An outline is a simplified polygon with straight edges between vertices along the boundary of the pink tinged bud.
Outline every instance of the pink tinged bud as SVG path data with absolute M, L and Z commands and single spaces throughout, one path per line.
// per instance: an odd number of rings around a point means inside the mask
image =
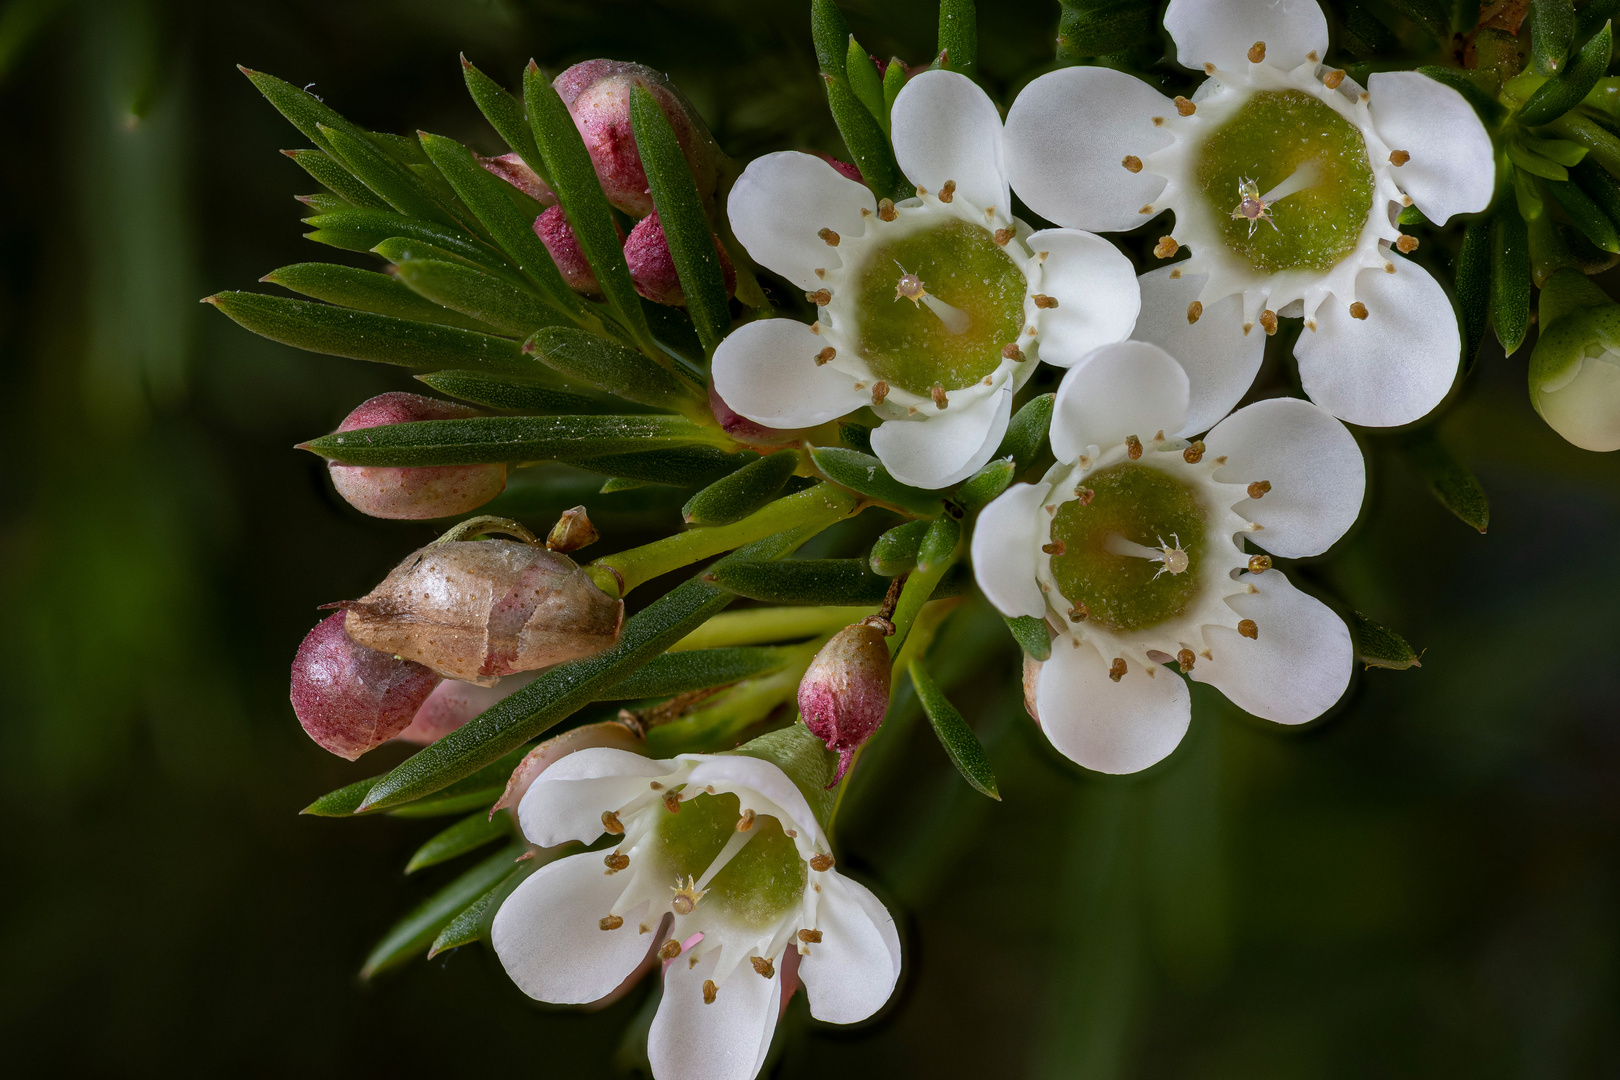
M 588 150 L 602 187 L 612 205 L 637 218 L 652 212 L 654 206 L 632 128 L 629 109 L 632 86 L 640 84 L 650 92 L 668 118 L 705 203 L 712 199 L 719 182 L 721 155 L 707 129 L 693 108 L 663 75 L 642 65 L 599 58 L 572 66 L 557 77 L 553 85 L 570 112 Z
M 798 694 L 799 709 L 808 728 L 841 757 L 833 783 L 837 783 L 847 769 L 854 751 L 876 731 L 885 716 L 889 698 L 891 662 L 884 631 L 860 622 L 837 633 L 816 654 L 801 681 Z
M 361 644 L 426 665 L 443 676 L 489 686 L 502 676 L 542 668 L 601 652 L 616 642 L 623 613 L 623 601 L 606 596 L 570 558 L 539 546 L 499 538 L 431 544 L 410 555 L 371 593 L 348 606 L 347 631 Z
M 656 303 L 672 306 L 684 306 L 685 298 L 659 216 L 653 212 L 635 225 L 624 245 L 624 252 L 632 279 L 639 294 Z M 734 268 L 719 238 L 715 237 L 714 242 L 728 298 L 734 294 L 736 282 Z
M 329 472 L 337 493 L 358 510 L 373 517 L 416 520 L 440 518 L 462 514 L 483 505 L 505 490 L 507 466 L 498 464 L 434 467 L 395 467 L 355 466 L 329 462 Z M 471 417 L 481 414 L 466 406 L 403 392 L 389 392 L 370 399 L 349 413 L 337 430 L 345 432 L 403 422 Z
M 568 287 L 574 291 L 593 299 L 603 298 L 600 285 L 588 261 L 579 246 L 573 230 L 560 206 L 553 205 L 537 217 L 532 227 L 547 249 Z M 621 242 L 624 240 L 622 229 L 615 223 Z
M 487 171 L 509 183 L 542 204 L 549 207 L 557 202 L 555 194 L 536 172 L 527 165 L 517 153 L 510 153 L 497 157 L 479 157 L 480 163 Z
M 527 672 L 502 677 L 494 687 L 485 687 L 456 680 L 441 681 L 417 711 L 407 728 L 397 735 L 399 740 L 419 745 L 427 745 L 437 741 L 531 682 L 537 673 Z
M 816 156 L 820 158 L 843 176 L 858 183 L 864 183 L 863 177 L 857 166 L 851 163 L 843 161 L 825 153 L 816 152 Z
M 625 725 L 616 719 L 582 726 L 543 741 L 521 760 L 514 770 L 502 795 L 491 809 L 490 814 L 504 808 L 516 809 L 534 780 L 547 768 L 568 754 L 587 748 L 608 747 L 639 753 L 645 753 L 644 741 Z
M 322 621 L 306 635 L 295 656 L 291 671 L 290 701 L 302 727 L 319 746 L 351 761 L 405 730 L 440 678 L 426 667 L 358 644 L 345 633 L 345 612 L 339 611 Z
M 746 444 L 772 446 L 795 439 L 800 434 L 799 430 L 778 429 L 766 427 L 738 414 L 727 405 L 711 383 L 708 393 L 711 412 L 726 434 L 736 441 Z

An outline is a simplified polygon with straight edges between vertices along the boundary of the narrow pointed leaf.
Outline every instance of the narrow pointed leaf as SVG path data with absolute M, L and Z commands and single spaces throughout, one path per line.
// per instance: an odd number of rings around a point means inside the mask
M 945 56 L 948 69 L 976 79 L 977 30 L 975 0 L 941 0 L 939 11 L 938 46 L 937 53 Z
M 585 331 L 562 327 L 550 327 L 536 332 L 524 345 L 524 350 L 538 361 L 570 378 L 594 385 L 607 392 L 641 404 L 681 411 L 690 416 L 708 418 L 709 414 L 705 395 L 695 383 L 655 363 L 641 353 Z
M 697 488 L 711 483 L 755 459 L 751 452 L 730 453 L 712 446 L 693 445 L 643 452 L 573 458 L 568 461 L 572 466 L 614 477 L 618 487 L 604 486 L 603 492 L 648 484 L 665 485 L 680 488 Z
M 380 775 L 353 782 L 320 797 L 301 810 L 299 814 L 326 817 L 349 817 L 354 815 L 364 801 L 366 795 L 377 780 L 381 779 Z
M 434 221 L 453 229 L 463 225 L 416 175 L 380 150 L 371 140 L 356 137 L 338 128 L 323 126 L 322 130 L 336 157 L 363 183 L 398 212 L 408 217 Z
M 726 647 L 668 653 L 655 657 L 637 671 L 605 692 L 602 700 L 621 700 L 668 697 L 697 690 L 723 686 L 779 670 L 786 664 L 790 650 L 771 647 Z
M 1596 120 L 1577 111 L 1571 111 L 1548 124 L 1546 130 L 1561 137 L 1575 142 L 1587 148 L 1590 160 L 1594 160 L 1612 175 L 1620 177 L 1620 137 L 1610 132 Z
M 901 200 L 915 195 L 900 173 L 887 136 L 874 117 L 855 95 L 847 83 L 828 76 L 823 77 L 831 113 L 852 159 L 867 186 L 878 196 Z
M 684 520 L 691 525 L 724 525 L 741 519 L 757 510 L 776 496 L 798 468 L 800 457 L 798 450 L 784 450 L 758 459 L 700 491 L 687 502 L 682 510 Z
M 1016 474 L 1016 466 L 1012 456 L 991 460 L 976 474 L 963 483 L 956 491 L 955 500 L 965 510 L 970 511 L 986 504 L 1004 491 L 1010 484 Z
M 528 166 L 549 184 L 549 174 L 537 147 L 521 101 L 502 87 L 462 56 L 464 78 L 470 94 L 486 119 L 512 151 L 516 152 Z
M 305 235 L 309 239 L 346 250 L 368 253 L 391 238 L 403 237 L 428 243 L 497 272 L 507 272 L 507 262 L 498 252 L 458 231 L 436 223 L 412 219 L 391 211 L 354 208 L 316 215 L 305 219 L 304 223 L 316 231 Z
M 962 530 L 958 520 L 948 512 L 935 519 L 923 537 L 918 549 L 917 568 L 918 573 L 929 573 L 948 564 L 954 557 L 960 544 Z
M 1060 59 L 1073 60 L 1126 52 L 1151 39 L 1155 35 L 1157 5 L 1143 0 L 1065 0 L 1062 6 L 1058 31 L 1057 54 Z
M 278 111 L 321 150 L 341 161 L 341 157 L 333 153 L 333 149 L 322 127 L 340 130 L 357 139 L 367 139 L 371 133 L 349 121 L 307 91 L 270 75 L 243 67 L 238 68 Z
M 1025 653 L 1039 661 L 1046 661 L 1051 655 L 1051 639 L 1044 620 L 1031 616 L 1004 618 L 1009 631 Z
M 811 450 L 812 459 L 819 470 L 829 479 L 858 493 L 918 516 L 933 516 L 941 513 L 942 505 L 940 495 L 903 484 L 893 478 L 876 457 L 851 450 L 835 447 L 818 447 Z
M 961 532 L 960 525 L 946 513 L 932 521 L 919 546 L 918 567 L 907 577 L 892 619 L 897 631 L 888 640 L 891 656 L 897 655 L 907 639 L 912 625 L 925 604 L 931 599 L 954 564 L 952 559 L 940 557 L 940 552 L 959 543 Z
M 920 545 L 930 526 L 928 521 L 913 521 L 895 527 L 882 534 L 873 545 L 869 561 L 874 572 L 885 577 L 893 577 L 909 571 L 915 566 Z
M 408 259 L 396 262 L 398 275 L 406 286 L 433 302 L 468 316 L 494 328 L 499 333 L 524 338 L 541 327 L 562 323 L 568 317 L 530 291 L 515 287 L 506 281 L 464 264 L 428 259 Z
M 1471 371 L 1477 360 L 1487 332 L 1492 290 L 1492 249 L 1490 220 L 1481 218 L 1467 224 L 1453 271 L 1457 295 L 1466 337 L 1466 369 Z
M 1429 433 L 1424 433 L 1406 445 L 1406 458 L 1424 480 L 1437 500 L 1458 519 L 1481 533 L 1486 532 L 1489 522 L 1489 500 L 1483 488 L 1470 470 L 1455 458 Z
M 1021 473 L 1032 465 L 1046 445 L 1056 395 L 1049 393 L 1032 398 L 1014 415 L 995 456 L 1000 458 L 1013 457 L 1016 474 Z
M 542 378 L 534 379 L 492 376 L 481 372 L 449 370 L 416 377 L 437 391 L 477 405 L 514 412 L 565 414 L 623 412 L 623 401 L 567 384 L 547 370 Z
M 906 64 L 898 57 L 891 57 L 883 76 L 883 91 L 885 115 L 892 114 L 893 105 L 906 81 Z
M 884 98 L 882 80 L 872 59 L 851 34 L 849 41 L 846 63 L 846 78 L 854 95 L 867 109 L 885 133 L 889 133 L 889 114 Z
M 908 670 L 920 702 L 943 748 L 963 778 L 978 792 L 999 801 L 1000 797 L 995 778 L 982 746 L 961 714 L 949 701 L 919 661 L 913 661 Z
M 508 895 L 532 873 L 558 856 L 548 852 L 538 852 L 531 857 L 518 862 L 511 871 L 494 886 L 479 895 L 446 924 L 433 941 L 426 957 L 431 960 L 440 953 L 487 939 L 495 914 Z
M 1509 356 L 1521 345 L 1527 332 L 1532 282 L 1527 228 L 1515 205 L 1510 203 L 1499 207 L 1492 219 L 1492 270 L 1491 313 L 1496 335 Z
M 435 303 L 414 291 L 394 276 L 336 264 L 313 262 L 294 264 L 273 271 L 260 280 L 329 303 L 357 310 L 416 322 L 435 323 L 486 333 L 493 333 L 496 328 Z
M 1513 117 L 1522 127 L 1535 127 L 1550 122 L 1577 106 L 1593 88 L 1606 71 L 1612 55 L 1612 25 L 1606 23 L 1581 49 L 1556 78 L 1550 79 L 1526 99 Z
M 1620 233 L 1617 233 L 1615 224 L 1604 212 L 1583 190 L 1573 183 L 1548 182 L 1544 188 L 1563 209 L 1577 229 L 1602 250 L 1612 254 L 1620 252 Z
M 511 821 L 505 813 L 497 813 L 493 817 L 486 812 L 475 812 L 438 833 L 423 844 L 412 856 L 405 868 L 407 874 L 444 862 L 498 840 L 510 838 L 512 834 Z
M 1551 78 L 1564 69 L 1575 30 L 1575 14 L 1572 0 L 1531 0 L 1528 19 L 1530 34 L 1530 54 L 1534 71 Z
M 712 442 L 713 433 L 679 417 L 650 415 L 610 415 L 602 416 L 543 416 L 487 417 L 409 422 L 334 433 L 304 443 L 301 447 L 343 464 L 403 467 L 440 466 L 480 463 L 516 464 L 552 460 L 567 460 L 605 453 L 624 453 Z
M 389 205 L 353 176 L 344 166 L 322 151 L 311 149 L 282 151 L 285 155 L 292 159 L 319 183 L 351 205 L 364 208 L 387 209 Z
M 747 598 L 775 604 L 810 604 L 843 606 L 882 603 L 892 579 L 874 575 L 865 559 L 809 559 L 774 562 L 738 562 L 714 568 L 705 579 Z
M 463 254 L 464 249 L 449 248 L 419 238 L 407 236 L 392 236 L 375 245 L 372 252 L 397 265 L 412 260 L 428 260 L 461 265 L 500 279 L 512 287 L 527 288 L 528 284 L 522 275 L 500 258 L 489 258 L 485 261 Z
M 396 924 L 368 956 L 360 974 L 366 979 L 424 953 L 443 928 L 457 914 L 511 873 L 514 859 L 525 849 L 523 844 L 514 844 L 486 858 L 424 901 Z
M 1359 612 L 1352 612 L 1354 626 L 1356 633 L 1358 658 L 1369 668 L 1377 667 L 1395 670 L 1404 670 L 1414 667 L 1421 667 L 1420 656 L 1402 636 L 1387 627 L 1375 622 Z
M 845 65 L 848 53 L 847 44 L 851 36 L 850 28 L 833 0 L 811 0 L 811 20 L 812 36 L 820 71 L 823 75 L 847 82 Z

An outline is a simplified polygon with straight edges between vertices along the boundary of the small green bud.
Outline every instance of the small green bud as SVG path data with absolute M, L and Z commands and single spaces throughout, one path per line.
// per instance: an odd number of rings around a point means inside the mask
M 1541 310 L 1542 331 L 1529 363 L 1530 401 L 1549 426 L 1575 446 L 1592 451 L 1620 450 L 1620 305 L 1616 305 L 1576 272 L 1564 271 L 1550 279 L 1544 289 Z

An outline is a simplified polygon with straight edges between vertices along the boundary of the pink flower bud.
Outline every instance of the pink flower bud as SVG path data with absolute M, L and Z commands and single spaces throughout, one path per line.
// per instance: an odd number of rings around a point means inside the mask
M 576 64 L 559 75 L 553 85 L 570 112 L 590 154 L 602 187 L 612 205 L 637 218 L 652 212 L 653 203 L 630 121 L 631 88 L 638 84 L 648 88 L 668 118 L 705 203 L 713 199 L 719 181 L 721 153 L 696 111 L 663 75 L 640 64 L 601 59 Z
M 799 429 L 774 429 L 759 424 L 733 411 L 720 396 L 711 382 L 708 393 L 711 412 L 727 435 L 737 442 L 753 445 L 772 446 L 795 439 L 800 433 Z
M 305 731 L 319 746 L 351 761 L 405 729 L 440 679 L 428 668 L 358 644 L 345 631 L 345 611 L 339 611 L 321 621 L 303 640 L 292 663 L 290 697 L 294 711 Z
M 624 252 L 632 279 L 639 294 L 656 303 L 672 306 L 684 306 L 685 298 L 659 216 L 653 212 L 635 225 L 624 245 Z M 736 282 L 735 271 L 724 247 L 716 235 L 714 242 L 728 298 L 734 294 Z
M 533 169 L 516 152 L 496 157 L 479 157 L 480 164 L 489 172 L 511 184 L 540 203 L 549 207 L 557 202 L 555 194 Z
M 876 731 L 886 714 L 890 689 L 891 661 L 883 629 L 863 621 L 838 632 L 816 654 L 802 679 L 798 691 L 798 706 L 807 727 L 840 757 L 834 784 L 843 777 L 854 751 Z
M 864 183 L 863 177 L 858 167 L 851 163 L 843 161 L 832 156 L 821 152 L 815 152 L 815 156 L 819 157 L 836 171 L 845 177 L 858 183 Z
M 585 748 L 609 747 L 637 753 L 645 753 L 645 742 L 626 725 L 615 719 L 581 726 L 543 741 L 521 760 L 514 770 L 502 795 L 491 809 L 490 815 L 503 808 L 516 810 L 530 786 L 543 771 L 566 755 Z
M 495 686 L 487 687 L 452 679 L 441 681 L 417 711 L 407 728 L 396 736 L 399 740 L 419 745 L 427 745 L 435 742 L 528 684 L 537 676 L 538 672 L 525 672 L 502 677 Z
M 603 294 L 599 283 L 588 261 L 579 246 L 574 232 L 561 207 L 554 204 L 538 217 L 533 224 L 533 229 L 547 249 L 568 287 L 574 291 L 593 299 L 601 299 Z M 621 243 L 624 239 L 622 229 L 615 223 Z
M 431 467 L 352 466 L 329 461 L 329 472 L 338 494 L 361 512 L 380 518 L 421 520 L 462 514 L 483 505 L 505 490 L 506 466 L 501 464 Z M 480 413 L 466 406 L 403 392 L 389 392 L 370 399 L 353 410 L 337 428 L 343 432 L 403 422 L 472 417 Z

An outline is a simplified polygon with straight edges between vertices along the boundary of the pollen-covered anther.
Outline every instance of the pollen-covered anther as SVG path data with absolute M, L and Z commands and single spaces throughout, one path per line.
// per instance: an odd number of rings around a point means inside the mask
M 1257 639 L 1258 635 L 1258 630 L 1257 625 L 1254 620 L 1248 619 L 1243 619 L 1238 624 L 1237 629 L 1240 635 L 1253 639 Z
M 623 835 L 626 830 L 614 811 L 604 811 L 601 816 L 601 821 L 605 832 L 614 835 Z
M 774 977 L 775 969 L 773 961 L 764 957 L 754 956 L 749 958 L 753 969 L 761 976 L 768 979 Z
M 888 384 L 882 380 L 878 380 L 872 386 L 871 391 L 872 401 L 874 405 L 881 405 L 888 395 L 890 388 Z
M 822 942 L 823 938 L 823 933 L 818 929 L 800 929 L 797 934 L 798 939 L 803 942 L 809 944 L 818 944 Z
M 947 180 L 942 187 L 938 195 L 939 200 L 944 203 L 949 203 L 953 201 L 957 185 L 954 180 Z
M 1353 319 L 1364 320 L 1368 317 L 1368 311 L 1364 303 L 1358 301 L 1352 303 L 1349 307 L 1349 313 Z
M 622 916 L 610 915 L 599 919 L 599 928 L 603 931 L 608 931 L 615 930 L 623 926 L 624 922 Z
M 1195 440 L 1183 450 L 1182 457 L 1187 464 L 1196 464 L 1201 461 L 1206 449 L 1205 444 L 1200 440 Z
M 1196 112 L 1197 107 L 1196 104 L 1186 97 L 1178 95 L 1174 100 L 1175 106 L 1179 115 L 1184 117 L 1189 116 Z
M 819 229 L 817 235 L 822 240 L 829 246 L 835 247 L 839 245 L 841 241 L 840 235 L 835 231 L 830 228 L 824 227 Z
M 1127 672 L 1127 665 L 1125 659 L 1116 657 L 1112 663 L 1109 672 L 1110 679 L 1116 683 L 1120 681 Z
M 1324 85 L 1329 89 L 1337 89 L 1342 83 L 1346 73 L 1342 70 L 1334 70 L 1329 72 L 1324 76 L 1323 81 Z
M 661 798 L 665 807 L 671 814 L 678 813 L 680 808 L 680 796 L 678 792 L 671 790 Z
M 899 216 L 892 200 L 885 198 L 879 201 L 877 210 L 878 216 L 883 222 L 892 222 Z
M 824 288 L 811 292 L 805 292 L 805 299 L 821 308 L 830 305 L 832 299 L 830 291 Z
M 681 943 L 677 940 L 671 939 L 663 944 L 658 951 L 658 956 L 665 961 L 672 960 L 679 956 L 682 950 Z
M 736 832 L 746 832 L 753 828 L 756 815 L 754 810 L 750 809 L 744 809 L 736 825 Z
M 1276 313 L 1269 309 L 1262 311 L 1259 317 L 1259 321 L 1267 336 L 1273 336 L 1277 332 L 1278 326 L 1278 319 Z
M 1249 483 L 1247 490 L 1248 496 L 1252 499 L 1259 499 L 1269 492 L 1273 486 L 1266 479 Z
M 1410 159 L 1410 154 L 1404 150 L 1392 150 L 1389 156 L 1389 160 L 1392 165 L 1396 167 L 1404 166 Z
M 819 366 L 825 365 L 836 357 L 836 349 L 831 346 L 826 346 L 815 355 L 815 363 Z
M 941 384 L 935 383 L 930 390 L 930 397 L 937 408 L 943 410 L 948 407 L 948 397 L 946 392 Z
M 1160 237 L 1153 251 L 1154 256 L 1161 259 L 1167 259 L 1173 257 L 1179 250 L 1180 244 L 1171 236 L 1167 235 Z
M 1032 299 L 1038 309 L 1056 309 L 1059 305 L 1057 298 L 1047 295 L 1046 294 L 1033 294 Z
M 1095 496 L 1094 490 L 1089 488 L 1081 487 L 1075 489 L 1075 496 L 1080 506 L 1085 507 L 1091 504 Z
M 824 872 L 831 869 L 835 864 L 835 858 L 829 853 L 818 853 L 809 860 L 809 864 L 813 870 L 820 872 Z
M 1187 320 L 1189 325 L 1194 324 L 1201 318 L 1203 311 L 1203 306 L 1200 301 L 1194 300 L 1188 305 L 1187 312 Z
M 1001 353 L 1003 358 L 1015 362 L 1020 362 L 1024 359 L 1024 355 L 1022 351 L 1016 343 L 1009 343 L 1003 346 Z
M 995 243 L 999 246 L 1006 246 L 1014 236 L 1014 230 L 1010 228 L 1000 228 L 993 232 L 992 237 Z
M 1067 613 L 1070 620 L 1076 622 L 1084 621 L 1088 618 L 1090 614 L 1088 606 L 1082 602 L 1074 605 Z
M 1150 215 L 1154 213 L 1154 207 L 1150 204 L 1146 204 L 1139 209 L 1139 214 L 1144 215 Z
M 1134 461 L 1140 459 L 1143 453 L 1143 448 L 1142 443 L 1138 436 L 1133 434 L 1126 437 L 1127 454 L 1128 458 Z
M 1256 41 L 1248 51 L 1247 56 L 1250 63 L 1255 64 L 1261 63 L 1265 60 L 1266 54 L 1266 45 L 1264 41 Z
M 1046 554 L 1052 556 L 1060 556 L 1066 554 L 1066 546 L 1062 540 L 1055 540 L 1042 546 L 1042 551 Z
M 629 857 L 616 850 L 607 855 L 604 860 L 604 864 L 608 869 L 608 873 L 615 873 L 627 868 L 630 864 Z
M 1122 160 L 1121 165 L 1128 171 L 1132 173 L 1138 173 L 1142 171 L 1143 164 L 1140 158 L 1134 155 L 1127 155 Z
M 1395 249 L 1403 254 L 1408 254 L 1417 249 L 1419 245 L 1419 241 L 1416 237 L 1406 234 L 1402 234 L 1396 241 L 1394 245 Z
M 1190 649 L 1182 648 L 1177 654 L 1176 658 L 1180 667 L 1182 672 L 1185 673 L 1193 669 L 1195 665 L 1195 655 Z
M 1258 554 L 1250 557 L 1248 563 L 1248 569 L 1250 573 L 1259 574 L 1271 568 L 1272 564 L 1272 560 L 1268 555 Z
M 716 1000 L 718 987 L 712 979 L 706 979 L 702 986 L 703 999 L 706 1004 L 712 1004 Z

